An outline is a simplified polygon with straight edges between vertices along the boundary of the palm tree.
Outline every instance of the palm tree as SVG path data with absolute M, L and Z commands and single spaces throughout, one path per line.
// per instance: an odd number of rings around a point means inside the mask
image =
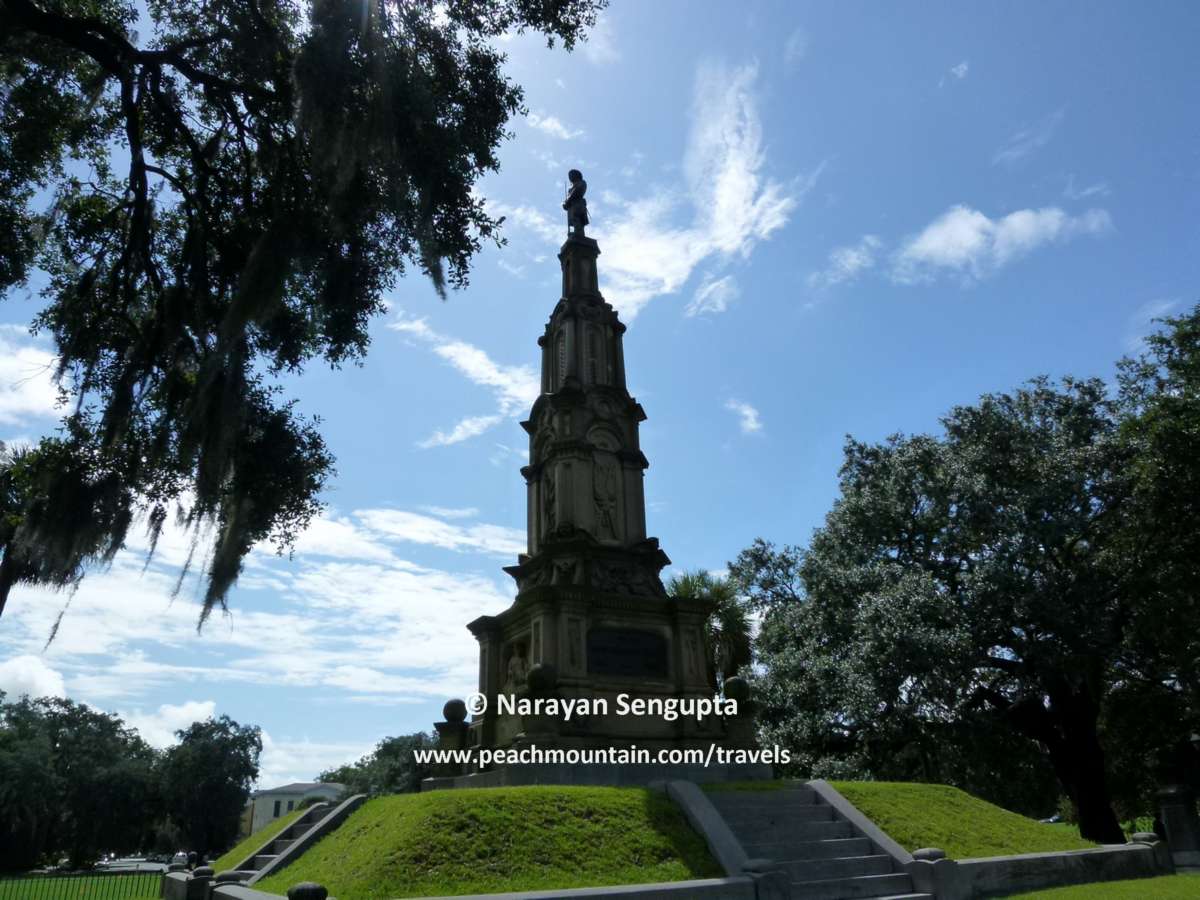
M 694 570 L 671 577 L 666 586 L 669 595 L 682 600 L 706 600 L 714 605 L 707 621 L 708 662 L 709 679 L 714 689 L 721 693 L 725 681 L 751 662 L 751 623 L 745 607 L 731 581 L 702 570 Z

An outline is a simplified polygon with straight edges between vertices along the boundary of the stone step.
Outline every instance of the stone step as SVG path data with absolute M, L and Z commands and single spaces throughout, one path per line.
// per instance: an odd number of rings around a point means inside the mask
M 856 836 L 849 822 L 842 820 L 832 820 L 816 822 L 797 822 L 782 824 L 758 821 L 757 822 L 729 823 L 732 830 L 743 846 L 768 843 L 792 843 L 822 841 L 831 839 L 850 838 Z
M 906 894 L 887 895 L 876 898 L 872 900 L 935 900 L 934 895 L 929 893 L 904 893 Z
M 774 806 L 755 808 L 743 808 L 731 811 L 720 811 L 729 826 L 735 830 L 742 824 L 769 824 L 775 826 L 788 827 L 794 824 L 831 821 L 835 819 L 835 812 L 832 806 L 812 804 L 781 808 Z
M 273 853 L 277 854 L 281 853 L 296 841 L 292 839 L 276 839 L 272 844 L 271 849 Z
M 861 876 L 890 874 L 894 871 L 891 857 L 882 854 L 856 857 L 781 862 L 782 866 L 788 872 L 792 882 L 802 882 Z
M 277 858 L 277 854 L 258 854 L 253 858 L 252 867 L 257 871 L 263 869 L 267 864 Z
M 778 835 L 774 838 L 758 843 L 743 843 L 743 847 L 750 858 L 765 858 L 777 861 L 799 861 L 811 859 L 821 859 L 840 858 L 872 855 L 874 847 L 868 839 L 859 837 L 833 839 L 821 841 L 796 841 L 780 840 Z
M 794 790 L 748 791 L 714 791 L 707 794 L 715 807 L 724 813 L 747 808 L 755 809 L 767 806 L 784 806 L 788 807 L 813 805 L 817 802 L 817 793 L 811 789 L 798 789 Z
M 875 898 L 912 892 L 912 884 L 910 876 L 905 873 L 888 874 L 792 882 L 792 897 L 796 900 L 857 900 L 857 898 Z

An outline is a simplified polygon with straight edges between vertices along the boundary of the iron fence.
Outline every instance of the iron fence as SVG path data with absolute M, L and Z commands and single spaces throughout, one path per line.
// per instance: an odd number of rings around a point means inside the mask
M 32 875 L 17 877 L 0 877 L 0 900 L 157 900 L 161 893 L 163 872 L 124 872 Z

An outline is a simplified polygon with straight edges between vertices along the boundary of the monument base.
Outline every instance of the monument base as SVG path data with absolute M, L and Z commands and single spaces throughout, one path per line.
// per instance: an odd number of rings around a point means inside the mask
M 421 791 L 445 789 L 540 785 L 609 786 L 646 786 L 655 781 L 684 780 L 696 783 L 724 783 L 742 781 L 772 780 L 772 767 L 767 764 L 729 764 L 705 766 L 700 764 L 663 765 L 647 764 L 620 765 L 604 763 L 591 765 L 552 764 L 508 765 L 497 766 L 486 771 L 456 776 L 426 778 L 421 783 Z

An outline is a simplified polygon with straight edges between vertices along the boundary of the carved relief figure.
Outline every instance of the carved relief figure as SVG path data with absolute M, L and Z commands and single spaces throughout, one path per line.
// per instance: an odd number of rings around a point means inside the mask
M 593 468 L 593 490 L 596 513 L 597 535 L 601 540 L 614 540 L 619 539 L 617 520 L 617 506 L 621 483 L 620 470 L 615 461 L 608 456 L 599 456 L 595 461 Z

